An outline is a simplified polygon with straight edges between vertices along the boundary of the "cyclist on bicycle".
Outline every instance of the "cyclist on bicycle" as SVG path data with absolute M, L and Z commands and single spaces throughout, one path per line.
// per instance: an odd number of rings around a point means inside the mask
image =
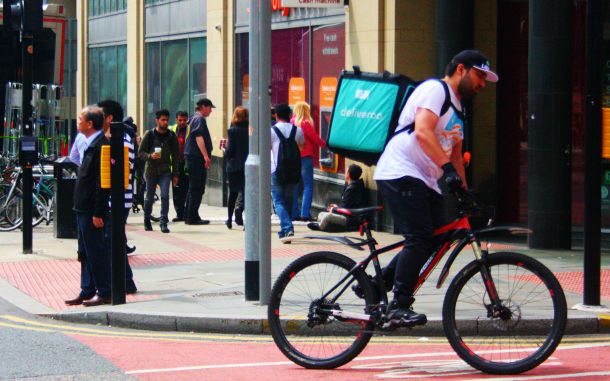
M 466 186 L 465 172 L 462 160 L 462 146 L 464 122 L 461 101 L 472 97 L 485 87 L 486 81 L 497 82 L 499 77 L 491 70 L 488 59 L 476 50 L 464 50 L 456 55 L 447 66 L 444 78 L 427 80 L 418 86 L 409 98 L 400 115 L 395 135 L 388 143 L 378 162 L 374 176 L 387 207 L 391 212 L 396 226 L 405 239 L 405 246 L 384 269 L 384 279 L 386 286 L 393 285 L 394 297 L 389 306 L 388 317 L 391 322 L 403 326 L 423 325 L 427 322 L 426 316 L 412 310 L 413 296 L 420 270 L 430 255 L 434 244 L 433 232 L 441 223 L 443 214 L 441 191 L 437 182 L 442 177 L 451 192 Z M 397 133 L 403 129 L 407 133 Z

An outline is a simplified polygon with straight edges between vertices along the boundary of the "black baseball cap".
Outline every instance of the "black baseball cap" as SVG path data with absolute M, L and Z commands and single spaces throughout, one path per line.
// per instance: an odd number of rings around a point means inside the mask
M 454 56 L 451 62 L 455 64 L 463 64 L 467 68 L 474 68 L 481 71 L 485 72 L 487 75 L 486 80 L 490 82 L 498 82 L 499 78 L 497 74 L 491 70 L 491 66 L 490 62 L 483 54 L 478 51 L 474 50 L 464 50 Z
M 207 98 L 203 98 L 199 100 L 196 103 L 197 106 L 200 107 L 202 106 L 215 108 L 215 107 L 211 100 Z

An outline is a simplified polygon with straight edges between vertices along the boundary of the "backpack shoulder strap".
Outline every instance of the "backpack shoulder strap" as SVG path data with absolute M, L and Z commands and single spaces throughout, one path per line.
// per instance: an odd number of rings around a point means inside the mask
M 284 141 L 286 139 L 281 132 L 276 126 L 272 126 L 273 129 L 276 134 L 280 140 L 280 142 Z
M 450 95 L 448 85 L 446 82 L 439 79 L 439 81 L 443 86 L 445 93 L 445 100 L 441 109 L 441 116 L 442 116 L 450 109 L 448 108 L 452 108 L 456 114 L 461 120 L 465 122 L 466 119 L 464 111 L 460 111 L 453 103 Z
M 445 95 L 445 99 L 441 108 L 441 111 L 440 116 L 443 116 L 448 110 L 452 105 L 451 97 L 449 91 L 448 84 L 444 81 L 440 79 L 437 79 L 438 83 L 439 81 L 443 87 Z
M 291 132 L 289 136 L 289 139 L 295 140 L 296 133 L 297 131 L 297 127 L 294 125 L 292 125 L 291 130 Z

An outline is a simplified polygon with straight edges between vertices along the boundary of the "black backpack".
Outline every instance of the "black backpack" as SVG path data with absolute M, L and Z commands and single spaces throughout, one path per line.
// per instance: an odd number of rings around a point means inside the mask
M 297 184 L 301 178 L 301 162 L 300 151 L 295 139 L 297 127 L 293 125 L 291 132 L 288 138 L 285 138 L 279 129 L 275 126 L 272 127 L 280 141 L 278 153 L 276 174 L 280 184 Z

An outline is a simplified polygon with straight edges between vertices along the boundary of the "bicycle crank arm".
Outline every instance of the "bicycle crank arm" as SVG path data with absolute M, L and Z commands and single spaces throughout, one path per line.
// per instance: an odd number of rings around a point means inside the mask
M 332 316 L 346 320 L 369 321 L 373 320 L 372 319 L 371 315 L 366 314 L 339 310 L 332 310 L 331 312 Z

